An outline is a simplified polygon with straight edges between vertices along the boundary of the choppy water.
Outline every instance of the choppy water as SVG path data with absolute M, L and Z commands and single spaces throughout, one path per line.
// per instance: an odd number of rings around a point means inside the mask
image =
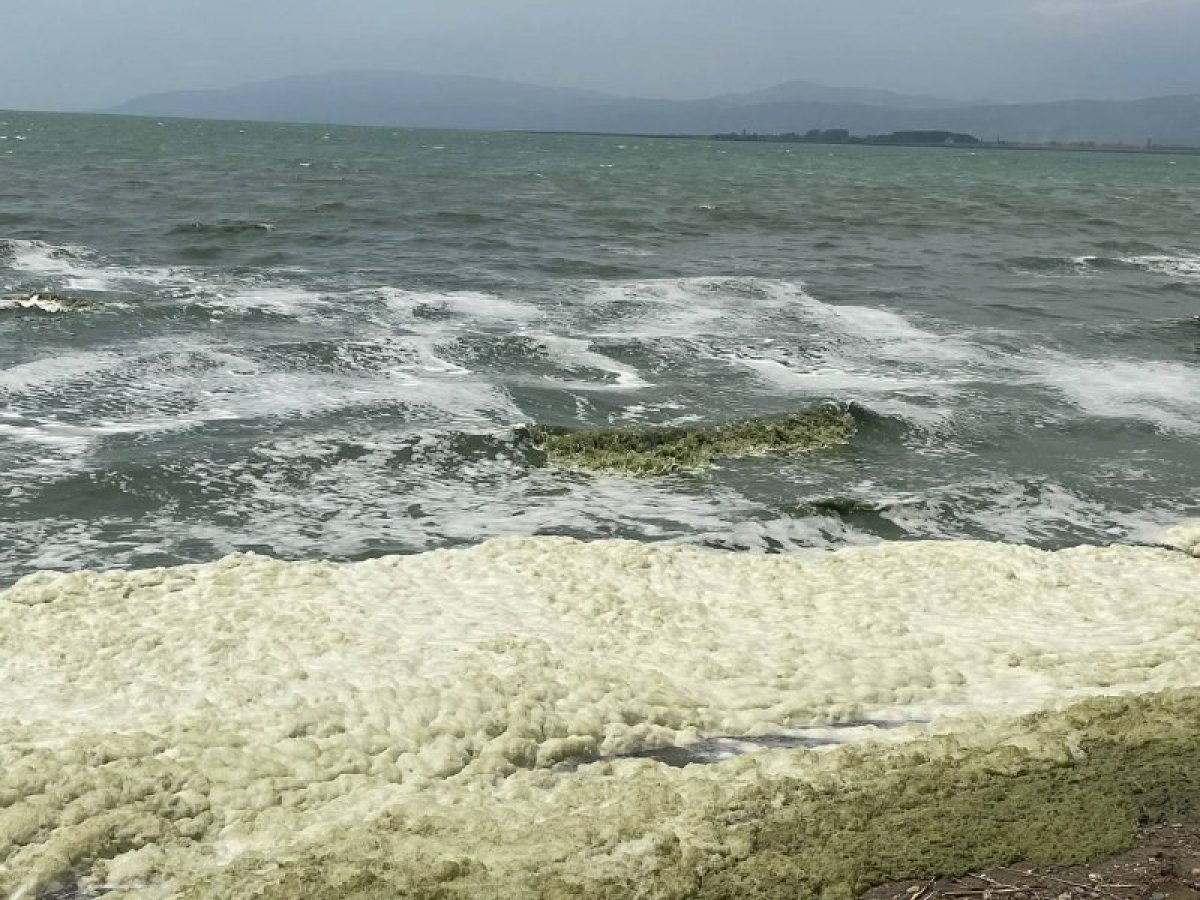
M 0 113 L 0 292 L 63 291 L 96 301 L 88 310 L 0 308 L 0 582 L 39 568 L 134 567 L 214 559 L 237 548 L 292 558 L 356 558 L 472 543 L 506 533 L 618 536 L 774 551 L 920 537 L 978 537 L 1046 545 L 1151 540 L 1161 527 L 1200 513 L 1200 157 L 724 144 L 685 141 L 348 129 Z M 823 400 L 852 405 L 861 430 L 849 447 L 806 457 L 725 462 L 707 475 L 638 480 L 556 471 L 513 438 L 512 426 L 531 421 L 570 426 L 709 421 L 806 408 Z

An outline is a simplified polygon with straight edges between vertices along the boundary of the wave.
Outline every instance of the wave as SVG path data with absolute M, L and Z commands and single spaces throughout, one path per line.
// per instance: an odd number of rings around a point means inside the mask
M 1171 255 L 1154 254 L 1130 257 L 1123 261 L 1154 273 L 1185 281 L 1200 281 L 1200 254 Z
M 106 291 L 112 286 L 108 269 L 95 263 L 92 252 L 86 248 L 75 246 L 57 246 L 34 240 L 4 240 L 0 245 L 3 251 L 0 259 L 8 268 L 43 279 L 50 278 L 60 279 L 62 288 L 68 291 Z
M 238 550 L 253 549 L 293 558 L 324 556 L 350 559 L 475 544 L 483 537 L 553 534 L 581 537 L 604 535 L 664 540 L 717 531 L 731 519 L 751 514 L 754 505 L 734 491 L 715 484 L 701 492 L 681 491 L 675 486 L 600 475 L 579 475 L 551 467 L 510 429 L 469 423 L 460 431 L 448 430 L 436 415 L 421 422 L 419 410 L 403 409 L 389 416 L 368 411 L 290 426 L 282 423 L 253 439 L 235 423 L 171 430 L 168 421 L 154 434 L 67 428 L 27 417 L 10 421 L 8 498 L 11 508 L 39 518 L 0 523 L 0 572 L 23 573 L 38 568 L 69 570 L 98 565 L 142 567 L 209 559 Z M 127 444 L 153 438 L 157 453 L 137 464 L 106 462 L 128 456 Z M 88 509 L 80 509 L 79 496 L 88 496 Z
M 390 312 L 415 321 L 468 321 L 475 324 L 487 324 L 518 325 L 541 317 L 541 313 L 535 306 L 495 295 L 481 292 L 425 292 L 387 287 L 359 292 L 360 297 L 380 299 Z
M 71 444 L 73 458 L 95 449 L 96 443 L 112 433 L 151 434 L 258 421 L 302 420 L 381 409 L 404 410 L 411 425 L 432 420 L 447 428 L 520 420 L 521 415 L 503 391 L 438 356 L 434 348 L 421 339 L 323 344 L 315 347 L 212 344 L 203 341 L 157 338 L 124 344 L 111 350 L 68 353 L 0 369 L 0 397 L 13 408 L 30 410 L 20 430 L 10 433 L 18 442 L 54 443 L 67 431 L 84 442 Z M 53 409 L 41 411 L 46 397 L 54 397 Z M 313 354 L 329 357 L 321 363 Z
M 45 313 L 58 313 L 78 311 L 93 306 L 92 302 L 84 298 L 50 292 L 36 292 L 25 294 L 0 294 L 0 311 L 8 310 L 17 311 L 33 311 Z
M 240 221 L 226 221 L 209 223 L 195 221 L 175 225 L 170 228 L 168 233 L 175 235 L 225 236 L 252 233 L 269 233 L 276 230 L 276 225 L 266 222 Z
M 0 245 L 8 248 L 7 260 L 0 258 L 6 267 L 43 285 L 36 293 L 47 294 L 78 291 L 122 297 L 137 296 L 139 313 L 146 315 L 180 315 L 194 309 L 209 317 L 268 315 L 298 318 L 319 314 L 327 304 L 323 295 L 310 289 L 259 275 L 244 277 L 185 266 L 155 267 L 122 265 L 103 261 L 90 249 L 76 246 L 57 246 L 38 241 L 10 240 Z M 55 285 L 56 290 L 46 291 L 45 284 Z
M 1101 502 L 1046 478 L 1031 477 L 1022 479 L 985 478 L 944 484 L 918 491 L 884 493 L 868 482 L 842 494 L 814 498 L 803 505 L 798 511 L 835 516 L 850 531 L 894 539 L 941 539 L 964 536 L 1043 546 L 1066 547 L 1080 542 L 1079 534 L 1094 540 L 1154 544 L 1172 517 L 1172 513 L 1124 509 Z
M 286 891 L 288 871 L 310 859 L 351 866 L 381 840 L 409 876 L 468 894 L 484 871 L 492 884 L 556 871 L 577 884 L 658 880 L 664 853 L 703 854 L 738 839 L 723 815 L 751 793 L 771 806 L 788 780 L 824 785 L 843 798 L 871 785 L 874 768 L 915 754 L 928 766 L 944 753 L 959 766 L 986 747 L 1006 744 L 1009 775 L 1052 752 L 1042 729 L 1061 721 L 1048 716 L 1009 725 L 1013 716 L 1087 698 L 1195 686 L 1200 675 L 1195 587 L 1200 561 L 1182 552 L 1132 547 L 1081 548 L 1055 553 L 987 543 L 890 543 L 802 559 L 725 554 L 624 542 L 526 538 L 490 542 L 474 548 L 343 564 L 280 561 L 245 555 L 182 569 L 30 576 L 0 595 L 0 798 L 0 887 L 23 896 L 67 879 L 138 895 L 164 889 Z M 742 737 L 753 753 L 706 766 L 671 768 L 644 754 Z M 857 746 L 817 755 L 804 747 L 815 726 L 858 725 L 839 738 Z M 1062 737 L 1091 726 L 1081 711 Z M 1174 535 L 1194 542 L 1196 525 Z
M 1075 407 L 1093 417 L 1147 422 L 1161 431 L 1186 435 L 1200 434 L 1200 397 L 1194 388 L 1200 381 L 1200 367 L 1177 361 L 1125 359 L 1083 359 L 1056 353 L 1044 353 L 1024 359 L 1020 366 L 1034 375 L 1037 381 L 1059 394 Z
M 165 268 L 146 268 L 124 267 L 102 262 L 90 248 L 71 245 L 58 246 L 35 240 L 0 240 L 0 247 L 5 251 L 0 261 L 5 267 L 44 283 L 49 282 L 66 291 L 108 292 L 119 291 L 133 283 L 148 285 L 162 285 L 170 282 L 176 270 Z
M 834 447 L 849 440 L 854 430 L 854 421 L 848 412 L 834 406 L 786 416 L 762 417 L 718 424 L 667 427 L 643 426 L 581 431 L 533 426 L 524 431 L 534 446 L 543 451 L 551 462 L 572 468 L 639 475 L 659 475 L 704 469 L 715 460 L 768 455 L 785 455 Z
M 301 272 L 248 274 L 107 266 L 79 251 L 55 263 L 110 271 L 115 283 L 140 287 L 136 305 L 106 295 L 96 301 L 113 315 L 87 317 L 91 348 L 39 354 L 23 341 L 0 375 L 7 499 L 34 516 L 40 502 L 60 512 L 27 535 L 14 523 L 0 523 L 0 577 L 10 579 L 36 565 L 68 568 L 105 563 L 145 565 L 208 559 L 236 549 L 255 548 L 290 556 L 351 558 L 471 543 L 490 536 L 539 533 L 674 540 L 789 552 L 907 537 L 1000 538 L 1054 546 L 1081 540 L 1140 539 L 1159 513 L 1195 512 L 1187 492 L 1164 498 L 1148 483 L 1139 510 L 1093 498 L 1095 473 L 1060 472 L 1057 487 L 1028 478 L 1020 459 L 996 460 L 991 448 L 1043 441 L 1044 429 L 1145 438 L 1148 428 L 1161 433 L 1167 454 L 1196 433 L 1195 366 L 1186 360 L 1102 358 L 1055 343 L 1055 336 L 964 327 L 897 308 L 823 302 L 798 283 L 756 278 L 657 279 L 611 284 L 569 281 L 516 292 L 340 288 Z M 648 426 L 684 427 L 829 403 L 849 409 L 858 433 L 844 453 L 718 465 L 699 483 L 660 488 L 552 467 L 511 443 L 511 428 L 532 420 L 573 431 Z M 858 494 L 854 479 L 875 479 L 863 498 L 916 492 L 921 504 L 894 513 L 841 515 L 807 505 L 813 498 Z M 932 457 L 946 460 L 955 482 L 943 492 L 920 487 Z M 118 498 L 110 519 L 101 505 L 74 511 L 70 496 Z M 1145 352 L 1161 352 L 1163 340 L 1105 332 L 1106 339 L 1143 341 Z M 53 328 L 31 316 L 11 316 L 9 329 Z M 359 457 L 341 457 L 330 447 L 358 447 Z M 1113 469 L 1113 493 L 1127 476 Z M 111 329 L 128 315 L 131 330 Z
M 1102 371 L 1103 366 L 1083 358 L 1043 352 L 1036 343 L 1021 349 L 999 345 L 981 331 L 951 333 L 940 323 L 924 323 L 891 309 L 823 302 L 795 283 L 751 278 L 668 279 L 619 283 L 571 282 L 518 298 L 483 292 L 425 292 L 386 287 L 333 292 L 261 276 L 250 279 L 186 268 L 132 268 L 98 263 L 87 250 L 10 240 L 14 269 L 54 277 L 63 285 L 139 292 L 139 308 L 144 316 L 268 319 L 338 323 L 354 331 L 403 328 L 434 343 L 440 356 L 463 369 L 471 369 L 481 339 L 533 346 L 541 359 L 529 358 L 530 371 L 495 372 L 493 377 L 575 393 L 652 391 L 662 383 L 646 367 L 662 372 L 668 359 L 705 377 L 719 374 L 711 365 L 741 367 L 766 389 L 804 401 L 857 401 L 881 413 L 900 416 L 928 428 L 943 428 L 983 386 L 1018 379 L 1028 384 L 1042 383 L 1081 408 L 1142 418 L 1146 413 L 1114 396 L 1128 387 L 1127 380 L 1089 377 L 1082 388 L 1062 376 L 1068 368 Z M 1157 417 L 1164 427 L 1185 431 L 1189 410 Z M 1187 364 L 1162 363 L 1162 377 L 1188 378 Z M 1149 411 L 1187 403 L 1180 393 L 1173 401 L 1150 398 Z M 481 352 L 498 362 L 507 354 L 494 348 Z
M 1200 254 L 1187 251 L 1163 251 L 1143 248 L 1144 252 L 1122 255 L 1082 255 L 1070 257 L 1044 256 L 1026 256 L 1005 260 L 1005 267 L 1029 274 L 1048 276 L 1072 276 L 1095 277 L 1111 272 L 1139 272 L 1162 276 L 1179 281 L 1188 282 L 1200 279 Z

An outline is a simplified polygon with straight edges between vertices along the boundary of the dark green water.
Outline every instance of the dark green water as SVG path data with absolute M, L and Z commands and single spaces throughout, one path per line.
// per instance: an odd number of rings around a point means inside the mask
M 494 535 L 546 533 L 702 542 L 711 546 L 786 551 L 894 538 L 972 537 L 1042 544 L 1152 540 L 1158 529 L 1200 511 L 1200 157 L 729 144 L 621 138 L 421 132 L 0 113 L 0 293 L 59 290 L 96 301 L 90 309 L 56 312 L 0 306 L 0 582 L 38 568 L 141 566 L 212 559 L 239 548 L 286 556 L 351 558 L 472 543 Z M 726 462 L 706 476 L 635 480 L 555 471 L 512 439 L 512 426 L 531 421 L 570 426 L 707 421 L 808 407 L 823 401 L 852 404 L 861 431 L 849 447 L 800 459 Z

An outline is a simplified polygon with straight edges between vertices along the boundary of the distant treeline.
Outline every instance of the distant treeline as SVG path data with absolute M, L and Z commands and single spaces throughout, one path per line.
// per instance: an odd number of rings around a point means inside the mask
M 936 130 L 898 131 L 880 135 L 854 136 L 846 129 L 812 129 L 804 133 L 792 132 L 780 134 L 764 134 L 737 132 L 713 135 L 715 140 L 784 142 L 830 144 L 935 145 L 972 145 L 981 143 L 980 139 L 970 134 Z

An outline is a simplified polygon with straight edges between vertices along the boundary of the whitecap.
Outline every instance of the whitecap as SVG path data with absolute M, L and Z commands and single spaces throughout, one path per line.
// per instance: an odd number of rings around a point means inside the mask
M 192 299 L 199 305 L 210 310 L 243 314 L 249 311 L 264 312 L 282 316 L 299 318 L 316 314 L 329 307 L 330 301 L 320 293 L 297 287 L 274 285 L 226 288 L 213 293 L 204 293 Z
M 33 240 L 13 240 L 5 242 L 12 253 L 7 263 L 9 268 L 31 275 L 59 277 L 66 290 L 93 291 L 106 291 L 111 289 L 113 284 L 113 274 L 111 270 L 91 262 L 92 252 L 86 248 L 75 246 L 56 246 Z
M 586 339 L 552 335 L 538 335 L 535 340 L 547 349 L 553 357 L 568 369 L 594 370 L 614 376 L 612 382 L 596 382 L 565 380 L 558 377 L 549 378 L 554 382 L 571 389 L 588 390 L 618 389 L 625 390 L 637 390 L 652 387 L 651 383 L 645 380 L 636 368 L 620 362 L 594 350 L 592 342 Z
M 442 314 L 477 325 L 493 323 L 506 324 L 527 322 L 540 317 L 540 312 L 536 307 L 493 294 L 478 292 L 433 292 L 413 291 L 390 287 L 386 287 L 373 291 L 359 292 L 379 296 L 391 311 L 399 313 L 410 319 L 431 314 Z
M 1053 390 L 1073 405 L 1090 415 L 1102 418 L 1121 418 L 1148 422 L 1165 431 L 1191 435 L 1200 433 L 1200 367 L 1177 361 L 1124 359 L 1089 360 L 1058 353 L 1047 353 L 1018 360 L 1017 366 L 1032 371 L 1037 382 Z
M 1124 258 L 1123 262 L 1143 268 L 1153 273 L 1187 281 L 1200 280 L 1200 255 L 1188 253 L 1176 255 L 1159 254 L 1135 256 Z
M 0 310 L 35 310 L 47 313 L 61 313 L 74 311 L 87 303 L 82 304 L 74 298 L 48 293 L 31 293 L 29 294 L 0 294 Z

